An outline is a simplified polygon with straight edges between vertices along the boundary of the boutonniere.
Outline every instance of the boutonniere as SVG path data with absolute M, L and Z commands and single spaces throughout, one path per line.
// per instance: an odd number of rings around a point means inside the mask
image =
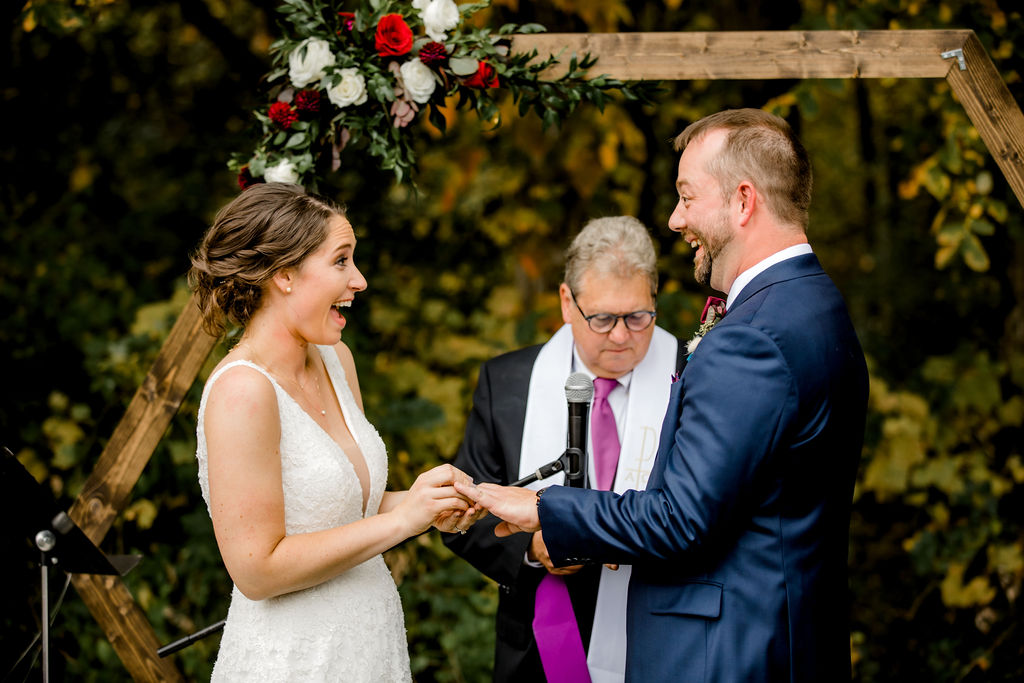
M 688 360 L 695 350 L 706 333 L 711 330 L 726 313 L 726 301 L 717 297 L 708 297 L 707 301 L 701 315 L 701 324 L 694 336 L 687 344 Z

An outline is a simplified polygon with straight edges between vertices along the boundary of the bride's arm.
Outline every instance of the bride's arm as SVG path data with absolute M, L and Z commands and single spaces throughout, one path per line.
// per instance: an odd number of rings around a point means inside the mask
M 389 512 L 402 502 L 409 491 L 384 491 L 381 503 L 379 507 L 379 512 L 382 513 Z
M 458 471 L 446 465 L 420 475 L 415 484 L 385 512 L 332 529 L 288 536 L 285 531 L 280 452 L 280 425 L 275 390 L 263 376 L 250 368 L 239 367 L 227 370 L 212 388 L 207 400 L 204 425 L 207 442 L 211 513 L 218 544 L 227 570 L 242 593 L 251 599 L 259 600 L 317 585 L 428 528 L 433 520 L 443 511 L 467 506 L 450 485 Z

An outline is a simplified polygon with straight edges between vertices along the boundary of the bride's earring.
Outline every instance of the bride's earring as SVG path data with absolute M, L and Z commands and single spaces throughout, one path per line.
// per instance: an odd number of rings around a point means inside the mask
M 291 293 L 292 289 L 290 286 L 288 287 L 286 287 L 286 293 Z

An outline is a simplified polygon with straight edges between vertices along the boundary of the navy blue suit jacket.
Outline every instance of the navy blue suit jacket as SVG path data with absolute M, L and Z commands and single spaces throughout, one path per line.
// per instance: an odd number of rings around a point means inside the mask
M 862 446 L 868 388 L 865 361 L 842 297 L 813 255 L 802 255 L 772 266 L 749 283 L 720 322 L 704 338 L 672 390 L 657 458 L 646 490 L 622 494 L 552 487 L 540 499 L 539 512 L 547 548 L 557 565 L 587 560 L 633 564 L 628 607 L 627 681 L 841 681 L 850 679 L 847 580 L 848 533 L 853 486 Z

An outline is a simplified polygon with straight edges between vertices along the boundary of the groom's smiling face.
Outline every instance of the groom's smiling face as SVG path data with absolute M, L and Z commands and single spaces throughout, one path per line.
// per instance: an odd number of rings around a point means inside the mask
M 733 239 L 734 233 L 729 222 L 729 205 L 722 193 L 720 184 L 707 170 L 708 161 L 720 152 L 727 132 L 723 130 L 713 130 L 688 144 L 680 157 L 676 187 L 679 199 L 668 223 L 669 228 L 682 234 L 683 238 L 694 250 L 694 277 L 700 284 L 709 284 L 720 291 L 714 280 L 714 262 Z

